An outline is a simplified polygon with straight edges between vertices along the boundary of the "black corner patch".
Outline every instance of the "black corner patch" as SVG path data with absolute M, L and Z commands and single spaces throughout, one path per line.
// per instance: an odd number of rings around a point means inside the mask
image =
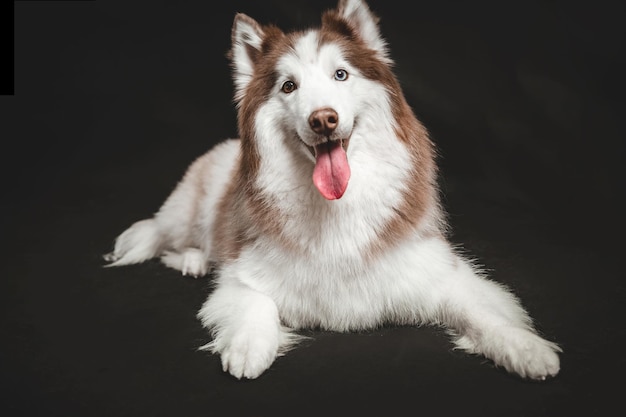
M 15 91 L 14 86 L 14 2 L 2 2 L 0 9 L 0 36 L 0 95 L 13 95 Z

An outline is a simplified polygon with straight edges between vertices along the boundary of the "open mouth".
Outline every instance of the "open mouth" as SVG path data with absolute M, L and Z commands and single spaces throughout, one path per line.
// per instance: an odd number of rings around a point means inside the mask
M 313 183 L 323 197 L 329 200 L 333 200 L 341 198 L 346 190 L 351 173 L 346 153 L 349 145 L 349 138 L 344 139 L 328 140 L 312 147 L 307 145 L 315 159 L 315 167 L 313 173 Z
M 331 142 L 340 142 L 341 147 L 343 148 L 344 152 L 348 152 L 347 151 L 349 145 L 350 139 L 349 137 L 344 139 L 332 139 L 326 138 L 326 141 L 313 146 L 305 145 L 315 160 L 317 158 L 318 148 L 322 150 L 325 145 L 326 147 L 331 146 Z

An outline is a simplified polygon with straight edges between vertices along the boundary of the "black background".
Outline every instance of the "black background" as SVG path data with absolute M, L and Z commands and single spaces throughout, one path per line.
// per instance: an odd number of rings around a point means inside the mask
M 223 416 L 362 415 L 574 416 L 605 415 L 620 407 L 624 375 L 623 191 L 624 140 L 625 4 L 619 1 L 461 1 L 411 2 L 371 0 L 369 5 L 378 15 L 408 101 L 431 134 L 440 151 L 441 186 L 452 229 L 451 240 L 463 247 L 520 296 L 543 334 L 563 346 L 561 375 L 545 383 L 524 382 L 497 369 L 484 359 L 454 351 L 442 331 L 430 328 L 386 328 L 358 334 L 306 333 L 313 338 L 280 359 L 257 381 L 238 381 L 221 371 L 218 357 L 195 351 L 209 339 L 194 315 L 210 290 L 210 279 L 189 279 L 154 262 L 117 269 L 103 269 L 101 255 L 110 250 L 114 237 L 134 221 L 151 216 L 172 189 L 190 162 L 219 140 L 237 135 L 227 51 L 234 12 L 245 12 L 260 21 L 291 29 L 317 24 L 320 12 L 335 5 L 333 1 L 234 0 L 219 5 L 210 2 L 172 3 L 34 1 L 14 2 L 15 95 L 0 96 L 1 173 L 0 378 L 0 411 L 1 415 L 126 416 Z

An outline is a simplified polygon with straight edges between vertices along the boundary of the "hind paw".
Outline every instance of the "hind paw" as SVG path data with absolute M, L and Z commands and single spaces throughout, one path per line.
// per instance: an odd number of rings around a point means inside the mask
M 104 255 L 104 259 L 110 263 L 105 266 L 118 266 L 139 263 L 146 261 L 154 257 L 159 251 L 161 243 L 161 237 L 158 227 L 153 219 L 146 219 L 135 223 L 116 238 L 113 252 Z
M 181 252 L 173 252 L 167 251 L 161 256 L 161 261 L 167 266 L 181 271 L 184 276 L 192 276 L 196 278 L 207 274 L 208 270 L 208 263 L 206 255 L 199 249 L 195 248 L 187 248 Z
M 203 276 L 207 273 L 207 263 L 203 252 L 197 249 L 187 249 L 183 254 L 182 270 L 182 274 L 185 276 L 189 275 L 195 278 Z
M 103 255 L 103 260 L 107 262 L 114 262 L 120 259 L 120 256 L 118 255 L 114 252 L 111 252 Z

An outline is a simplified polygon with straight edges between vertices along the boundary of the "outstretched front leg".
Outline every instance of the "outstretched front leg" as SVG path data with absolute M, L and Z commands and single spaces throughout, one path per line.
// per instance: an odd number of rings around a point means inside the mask
M 298 337 L 285 328 L 281 326 L 277 307 L 272 298 L 238 282 L 220 284 L 217 288 L 209 297 L 199 312 L 198 317 L 211 332 L 214 340 L 200 349 L 220 354 L 223 370 L 239 379 L 243 377 L 250 379 L 258 378 L 274 361 L 281 354 L 297 341 Z
M 557 354 L 561 349 L 554 343 L 541 338 L 533 328 L 530 318 L 515 296 L 502 286 L 479 275 L 466 260 L 459 258 L 447 279 L 446 291 L 443 292 L 440 313 L 440 321 L 455 334 L 455 342 L 458 347 L 472 353 L 481 354 L 490 359 L 497 365 L 505 368 L 508 372 L 515 373 L 524 378 L 543 380 L 559 373 L 559 358 Z

